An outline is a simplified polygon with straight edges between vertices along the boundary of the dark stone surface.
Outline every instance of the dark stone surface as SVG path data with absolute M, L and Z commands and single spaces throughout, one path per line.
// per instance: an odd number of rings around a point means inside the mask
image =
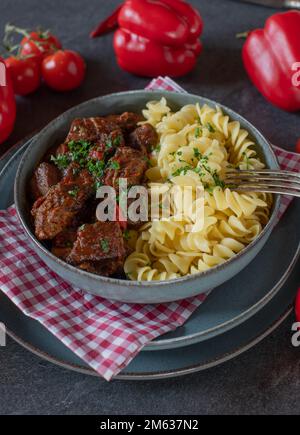
M 265 413 L 300 414 L 300 364 L 299 353 L 290 344 L 290 330 L 293 319 L 291 315 L 278 330 L 251 351 L 220 367 L 188 377 L 154 382 L 127 382 L 115 381 L 110 383 L 64 370 L 42 360 L 22 348 L 9 339 L 7 348 L 0 348 L 0 414 L 119 414 L 153 414 L 158 413 L 174 415 L 178 413 L 209 414 L 213 413 L 226 414 L 252 414 Z M 39 128 L 68 108 L 89 98 L 115 91 L 143 88 L 150 80 L 132 76 L 120 70 L 116 64 L 111 43 L 111 35 L 95 40 L 88 39 L 88 32 L 120 1 L 94 0 L 42 0 L 0 0 L 0 30 L 8 20 L 25 27 L 40 25 L 53 30 L 61 39 L 65 47 L 81 51 L 86 59 L 88 68 L 87 80 L 80 89 L 68 94 L 58 94 L 43 87 L 34 95 L 18 100 L 18 117 L 15 130 L 8 143 L 0 147 L 2 151 L 34 130 Z M 249 82 L 242 66 L 240 51 L 243 42 L 235 38 L 236 33 L 262 25 L 267 17 L 273 13 L 272 9 L 223 0 L 192 0 L 193 4 L 199 6 L 205 22 L 205 31 L 203 37 L 205 48 L 195 71 L 177 81 L 189 91 L 218 100 L 239 112 L 250 120 L 273 142 L 283 147 L 292 148 L 300 134 L 299 115 L 285 113 L 267 103 Z

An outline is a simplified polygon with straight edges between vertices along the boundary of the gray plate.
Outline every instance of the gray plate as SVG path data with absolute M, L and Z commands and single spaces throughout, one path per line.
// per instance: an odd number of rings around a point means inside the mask
M 292 273 L 292 267 L 299 255 L 298 243 L 300 231 L 296 230 L 300 215 L 300 205 L 295 201 L 270 238 L 268 251 L 260 254 L 260 260 L 251 272 L 247 270 L 251 265 L 235 279 L 215 290 L 205 303 L 200 307 L 183 327 L 158 339 L 156 344 L 152 343 L 151 348 L 155 348 L 158 352 L 141 352 L 118 378 L 123 379 L 156 379 L 187 374 L 212 367 L 222 363 L 240 354 L 258 342 L 277 327 L 290 312 L 300 276 L 300 271 L 297 267 Z M 24 315 L 0 291 L 0 318 L 6 325 L 10 336 L 32 352 L 49 361 L 69 369 L 78 371 L 85 374 L 96 375 L 93 371 L 40 324 Z M 9 152 L 0 162 L 0 193 L 0 208 L 5 207 L 12 203 L 13 179 L 21 156 L 27 144 L 21 148 Z M 183 353 L 180 349 L 160 350 L 164 348 L 188 345 Z M 293 234 L 287 249 L 285 241 L 288 233 Z M 257 314 L 253 315 L 262 305 L 266 305 Z M 189 345 L 199 339 L 203 341 L 197 344 Z M 245 320 L 239 327 L 235 325 Z M 261 271 L 259 275 L 254 271 Z
M 149 380 L 167 378 L 190 374 L 219 365 L 241 354 L 255 345 L 273 331 L 292 311 L 292 304 L 300 278 L 300 269 L 296 267 L 287 282 L 278 293 L 260 312 L 244 323 L 228 332 L 207 341 L 186 347 L 183 353 L 181 349 L 162 350 L 155 352 L 141 352 L 117 378 L 125 380 Z M 23 315 L 4 295 L 0 292 L 0 319 L 6 324 L 8 334 L 20 344 L 30 351 L 44 359 L 67 369 L 90 375 L 98 375 L 38 323 Z
M 298 224 L 300 213 L 300 202 L 294 202 L 273 232 L 269 240 L 263 249 L 252 263 L 235 277 L 214 290 L 205 303 L 194 313 L 186 324 L 175 331 L 159 338 L 145 347 L 145 350 L 159 350 L 180 347 L 203 341 L 219 335 L 235 327 L 251 317 L 272 299 L 280 289 L 288 277 L 297 259 L 298 254 L 297 250 L 300 237 L 300 228 Z M 0 208 L 5 208 L 13 202 L 13 181 L 20 160 L 25 149 L 28 145 L 28 141 L 23 147 L 12 151 L 1 160 L 0 165 L 3 169 L 0 175 Z M 286 234 L 293 234 L 293 236 L 286 245 Z M 256 271 L 260 271 L 259 276 Z M 277 256 L 279 251 L 281 255 Z

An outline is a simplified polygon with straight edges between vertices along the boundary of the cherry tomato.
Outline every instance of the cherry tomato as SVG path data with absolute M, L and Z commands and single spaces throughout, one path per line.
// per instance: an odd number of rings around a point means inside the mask
M 299 288 L 296 299 L 296 303 L 295 307 L 296 317 L 297 322 L 300 322 L 300 288 Z
M 60 50 L 46 57 L 42 63 L 42 75 L 47 85 L 57 91 L 68 91 L 77 88 L 82 82 L 85 76 L 85 71 L 86 69 L 84 60 L 77 52 L 69 50 Z
M 21 42 L 21 52 L 20 52 L 22 56 L 33 56 L 38 57 L 41 62 L 43 57 L 47 56 L 51 54 L 57 50 L 63 48 L 60 42 L 55 36 L 48 32 L 42 32 L 34 31 L 30 32 L 29 36 L 24 37 Z
M 36 58 L 30 57 L 25 58 L 21 57 L 11 57 L 5 59 L 5 63 L 12 79 L 15 94 L 20 95 L 27 95 L 35 91 L 39 87 L 41 80 L 40 66 Z
M 16 109 L 15 98 L 13 90 L 13 87 L 9 72 L 7 72 L 6 67 L 2 68 L 5 64 L 0 57 L 0 63 L 1 71 L 5 71 L 5 85 L 0 87 L 0 143 L 4 142 L 8 137 L 12 131 L 14 125 L 16 114 Z
M 296 144 L 296 152 L 299 153 L 300 153 L 300 138 L 299 138 Z

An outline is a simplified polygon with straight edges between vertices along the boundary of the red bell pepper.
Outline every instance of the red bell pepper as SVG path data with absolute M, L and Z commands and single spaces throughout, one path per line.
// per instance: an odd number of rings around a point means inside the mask
M 114 36 L 114 47 L 119 65 L 124 69 L 134 74 L 151 77 L 160 75 L 179 76 L 183 75 L 190 71 L 196 64 L 197 56 L 201 53 L 202 45 L 199 39 L 203 29 L 203 24 L 200 13 L 183 0 L 126 0 L 121 8 L 116 10 L 105 22 L 100 24 L 90 36 L 99 36 L 116 25 L 117 20 L 119 27 Z M 103 25 L 109 22 L 109 29 Z
M 300 111 L 300 11 L 292 10 L 284 13 L 278 13 L 270 17 L 266 22 L 264 29 L 258 29 L 250 32 L 244 45 L 242 55 L 245 68 L 251 80 L 264 97 L 276 106 L 284 110 L 291 111 Z
M 0 144 L 6 140 L 12 131 L 14 125 L 16 114 L 16 106 L 12 83 L 9 73 L 8 73 L 3 59 L 0 58 Z

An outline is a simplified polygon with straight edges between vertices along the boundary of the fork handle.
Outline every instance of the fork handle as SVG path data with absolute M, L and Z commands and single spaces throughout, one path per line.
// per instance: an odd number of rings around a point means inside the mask
M 298 0 L 285 0 L 284 5 L 286 8 L 299 9 L 300 9 L 300 1 Z

